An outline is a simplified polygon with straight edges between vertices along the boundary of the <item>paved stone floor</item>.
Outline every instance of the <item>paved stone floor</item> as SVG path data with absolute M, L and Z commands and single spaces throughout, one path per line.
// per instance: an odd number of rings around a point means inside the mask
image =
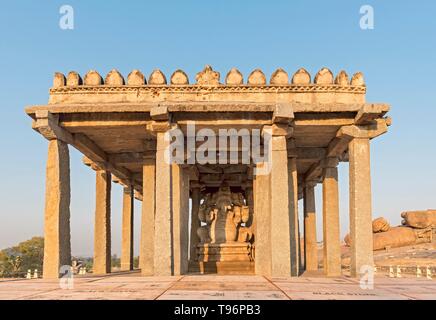
M 284 300 L 293 299 L 339 299 L 343 300 L 358 299 L 414 299 L 436 299 L 436 281 L 423 278 L 391 278 L 383 276 L 376 276 L 374 290 L 364 290 L 360 288 L 358 280 L 346 277 L 334 278 L 327 278 L 316 275 L 293 278 L 267 278 L 260 276 L 228 276 L 206 275 L 193 275 L 170 277 L 142 277 L 136 273 L 103 276 L 82 276 L 74 278 L 74 289 L 61 289 L 58 281 L 51 281 L 40 279 L 24 280 L 0 280 L 0 299 L 23 299 L 27 300 L 52 299 L 91 299 L 95 300 L 108 299 L 186 299 L 190 300 L 211 299 L 280 299 Z

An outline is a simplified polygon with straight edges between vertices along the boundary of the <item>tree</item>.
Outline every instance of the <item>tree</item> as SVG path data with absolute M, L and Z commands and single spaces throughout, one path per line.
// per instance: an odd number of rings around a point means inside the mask
M 44 238 L 40 237 L 34 237 L 29 240 L 20 243 L 16 246 L 0 251 L 0 277 L 23 277 L 29 269 L 33 271 L 37 268 L 41 273 L 43 264 L 44 244 Z

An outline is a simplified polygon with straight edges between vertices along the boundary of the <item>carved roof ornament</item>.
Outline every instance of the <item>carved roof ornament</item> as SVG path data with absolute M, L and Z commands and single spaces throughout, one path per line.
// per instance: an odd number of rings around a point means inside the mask
M 347 73 L 343 70 L 341 70 L 338 74 L 335 79 L 335 84 L 342 86 L 348 86 L 349 84 L 349 79 Z
M 266 83 L 266 78 L 263 72 L 259 69 L 254 69 L 250 74 L 248 78 L 248 84 L 255 85 L 265 85 Z
M 155 69 L 150 76 L 149 79 L 148 83 L 154 85 L 162 85 L 167 84 L 167 81 L 165 76 L 159 69 Z
M 219 83 L 220 77 L 220 73 L 216 71 L 213 71 L 212 67 L 210 65 L 206 65 L 204 69 L 196 75 L 196 80 L 198 85 L 218 85 Z
M 189 80 L 187 75 L 186 74 L 183 70 L 177 69 L 172 75 L 170 80 L 171 84 L 180 85 L 184 85 L 189 84 Z
M 292 78 L 292 84 L 296 84 L 300 85 L 305 84 L 310 84 L 311 82 L 311 77 L 309 73 L 303 68 L 300 68 L 300 69 L 296 71 Z
M 327 85 L 333 83 L 333 73 L 327 68 L 322 68 L 316 75 L 314 79 L 314 83 L 317 84 Z
M 125 84 L 124 78 L 123 77 L 116 69 L 112 69 L 107 75 L 105 79 L 105 84 L 107 85 L 116 86 L 120 86 Z
M 138 70 L 136 69 L 132 71 L 131 71 L 128 76 L 127 79 L 127 84 L 130 85 L 143 85 L 146 83 L 144 75 Z
M 82 85 L 82 79 L 78 73 L 74 71 L 70 71 L 67 76 L 67 80 L 66 82 L 67 86 L 75 86 Z
M 96 86 L 101 85 L 103 84 L 103 80 L 102 78 L 98 72 L 94 70 L 90 70 L 85 76 L 84 79 L 84 84 L 90 86 Z
M 351 80 L 351 85 L 354 86 L 365 86 L 364 78 L 362 73 L 360 72 L 358 72 L 354 74 Z
M 289 83 L 289 77 L 287 73 L 281 68 L 279 68 L 271 75 L 270 84 L 275 85 L 284 85 Z
M 66 82 L 66 78 L 65 78 L 64 74 L 57 72 L 54 74 L 53 83 L 53 88 L 56 88 L 65 86 Z
M 228 85 L 239 85 L 243 84 L 243 76 L 241 72 L 237 69 L 236 68 L 232 68 L 227 74 L 226 76 L 225 83 Z

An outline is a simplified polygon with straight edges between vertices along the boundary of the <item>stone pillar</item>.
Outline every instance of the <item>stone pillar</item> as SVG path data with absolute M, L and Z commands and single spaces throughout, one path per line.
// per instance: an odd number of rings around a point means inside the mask
M 173 249 L 172 245 L 173 241 L 173 237 L 172 222 L 173 218 L 172 214 L 171 173 L 171 165 L 168 158 L 165 154 L 169 149 L 169 141 L 165 137 L 165 132 L 157 132 L 156 137 L 157 141 L 156 148 L 156 167 L 155 212 L 154 267 L 154 274 L 161 276 L 168 276 L 173 274 L 174 270 Z
M 299 229 L 298 206 L 298 183 L 297 170 L 296 159 L 296 157 L 288 158 L 288 177 L 289 209 L 290 233 L 291 272 L 291 276 L 298 276 L 300 273 L 300 267 L 301 263 L 300 254 L 300 236 Z
M 122 224 L 122 236 L 121 259 L 121 270 L 128 271 L 133 270 L 133 229 L 134 207 L 134 191 L 132 187 L 126 187 L 123 191 L 123 201 Z
M 175 163 L 171 165 L 172 173 L 172 210 L 173 250 L 173 255 L 174 267 L 173 274 L 176 275 L 186 274 L 188 270 L 189 233 L 189 175 L 186 174 L 182 166 Z
M 315 197 L 315 193 L 314 188 L 317 183 L 309 181 L 305 183 L 304 190 L 304 239 L 305 267 L 307 271 L 314 271 L 318 270 L 318 254 L 316 232 L 316 218 Z
M 288 175 L 291 170 L 288 166 L 287 142 L 285 136 L 272 136 L 271 140 L 272 146 L 270 182 L 271 208 L 271 221 L 270 225 L 271 229 L 271 249 L 272 261 L 271 265 L 272 269 L 272 276 L 291 276 L 291 260 L 295 255 L 295 244 L 291 245 L 294 241 L 291 238 L 293 226 L 292 224 L 294 221 L 293 195 L 290 188 L 293 183 L 293 178 Z
M 190 255 L 189 259 L 192 261 L 196 261 L 197 257 L 196 248 L 199 242 L 199 239 L 197 234 L 197 230 L 200 226 L 200 221 L 198 217 L 198 212 L 200 204 L 200 187 L 193 187 L 191 197 L 192 201 L 191 212 L 191 219 L 190 242 Z
M 323 192 L 323 257 L 324 273 L 329 276 L 337 276 L 341 274 L 341 263 L 340 240 L 339 215 L 338 183 L 338 172 L 337 168 L 338 160 L 335 158 L 327 158 L 325 164 L 324 169 Z
M 111 208 L 111 173 L 105 170 L 96 170 L 96 199 L 95 222 L 94 254 L 93 271 L 94 274 L 105 274 L 111 272 L 111 224 L 110 220 Z
M 371 192 L 370 165 L 370 143 L 368 138 L 353 138 L 349 144 L 349 163 L 350 221 L 351 251 L 351 276 L 357 276 L 360 272 L 361 266 L 373 266 L 373 246 L 372 223 Z
M 145 276 L 152 276 L 154 273 L 154 249 L 155 227 L 155 159 L 145 159 L 143 166 L 143 193 L 141 225 L 140 255 L 140 262 L 141 274 Z
M 43 277 L 47 279 L 59 277 L 59 270 L 62 265 L 71 265 L 70 225 L 70 177 L 69 152 L 67 144 L 59 140 L 49 140 L 48 147 L 48 154 L 46 168 L 45 214 L 44 241 L 44 250 Z
M 256 215 L 255 232 L 255 273 L 259 275 L 271 276 L 272 266 L 271 241 L 271 194 L 270 175 L 255 175 L 253 178 L 254 214 Z M 257 163 L 258 168 L 265 165 L 264 163 Z

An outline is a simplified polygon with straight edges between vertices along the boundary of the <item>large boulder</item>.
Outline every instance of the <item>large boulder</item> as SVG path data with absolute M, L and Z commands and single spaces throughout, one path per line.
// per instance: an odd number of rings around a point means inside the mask
M 410 226 L 410 227 L 422 229 L 430 227 L 436 227 L 436 210 L 427 210 L 425 211 L 409 211 L 401 213 L 401 217 L 403 218 L 402 223 L 403 225 Z
M 373 233 L 385 232 L 389 230 L 390 230 L 390 225 L 388 221 L 384 218 L 382 217 L 380 217 L 372 221 L 372 227 Z
M 416 234 L 412 228 L 406 227 L 394 227 L 389 230 L 390 231 L 377 233 L 373 234 L 373 250 L 380 250 L 391 247 L 399 247 L 411 245 L 417 243 L 417 238 Z

